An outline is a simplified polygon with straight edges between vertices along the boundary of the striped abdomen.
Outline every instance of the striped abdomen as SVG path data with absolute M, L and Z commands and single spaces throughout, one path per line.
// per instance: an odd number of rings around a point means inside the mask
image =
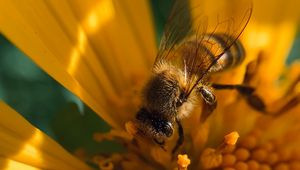
M 221 57 L 217 62 L 210 70 L 210 72 L 217 72 L 232 68 L 238 65 L 244 60 L 245 56 L 245 52 L 243 47 L 240 41 L 236 40 L 232 45 Z M 221 48 L 222 52 L 226 48 L 226 42 L 230 41 L 234 41 L 230 37 L 224 34 L 215 34 L 213 35 L 209 35 L 209 43 L 211 43 L 215 44 L 220 51 Z M 214 54 L 214 49 L 210 49 L 207 44 L 203 43 L 202 46 L 208 50 L 208 56 L 210 60 L 214 60 L 216 56 Z

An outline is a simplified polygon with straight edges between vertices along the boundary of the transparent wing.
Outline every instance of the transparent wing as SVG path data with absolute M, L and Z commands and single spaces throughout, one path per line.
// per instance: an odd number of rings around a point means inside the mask
M 187 87 L 187 93 L 188 95 L 200 81 L 207 76 L 209 70 L 234 43 L 240 36 L 249 21 L 252 11 L 252 2 L 247 0 L 177 0 L 174 5 L 166 26 L 164 32 L 154 66 L 159 63 L 166 62 L 182 70 L 185 74 Z M 212 39 L 214 34 L 222 34 L 227 36 L 223 39 L 222 45 L 216 43 Z

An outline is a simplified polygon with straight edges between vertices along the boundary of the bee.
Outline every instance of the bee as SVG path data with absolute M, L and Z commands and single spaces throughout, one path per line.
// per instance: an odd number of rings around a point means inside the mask
M 217 106 L 217 101 L 213 91 L 215 89 L 236 89 L 242 94 L 252 95 L 253 88 L 240 85 L 226 85 L 214 84 L 209 82 L 209 75 L 232 68 L 238 65 L 244 60 L 245 56 L 244 48 L 238 39 L 249 21 L 252 11 L 252 3 L 247 2 L 242 4 L 243 8 L 235 9 L 230 5 L 231 1 L 224 1 L 223 6 L 215 2 L 215 12 L 207 11 L 204 9 L 211 2 L 199 1 L 195 4 L 189 4 L 184 0 L 176 1 L 172 10 L 165 29 L 153 67 L 153 73 L 143 90 L 142 105 L 136 114 L 134 122 L 137 129 L 137 133 L 142 136 L 150 139 L 163 148 L 167 140 L 177 131 L 178 135 L 178 140 L 172 151 L 173 154 L 184 142 L 184 131 L 180 121 L 189 115 L 196 106 L 197 101 L 202 100 L 207 109 L 201 116 L 205 120 Z M 263 109 L 264 105 L 260 99 L 248 97 L 253 99 L 254 106 L 258 109 Z M 237 1 L 237 3 L 242 3 L 242 1 Z

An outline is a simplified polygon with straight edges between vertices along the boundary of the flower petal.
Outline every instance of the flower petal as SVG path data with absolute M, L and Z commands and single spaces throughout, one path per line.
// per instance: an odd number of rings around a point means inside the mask
M 54 141 L 42 132 L 34 127 L 16 112 L 2 101 L 0 101 L 0 139 L 0 160 L 1 164 L 0 169 L 17 169 L 17 167 L 23 167 L 21 169 L 25 168 L 32 169 L 36 168 L 41 169 L 90 169 L 89 167 L 70 154 Z
M 40 170 L 40 168 L 39 168 L 25 164 L 14 160 L 1 157 L 0 158 L 0 163 L 1 165 L 5 165 L 5 167 L 1 167 L 1 169 L 6 170 L 20 170 L 18 169 L 27 170 Z
M 2 33 L 46 71 L 50 75 L 79 97 L 113 127 L 120 127 L 123 122 L 119 122 L 121 114 L 114 108 L 110 105 L 121 106 L 125 106 L 119 99 L 126 94 L 123 89 L 132 88 L 136 82 L 140 81 L 139 77 L 145 77 L 155 54 L 155 38 L 150 15 L 150 10 L 147 1 L 115 1 L 109 0 L 82 2 L 84 1 L 35 1 L 33 0 L 24 2 L 4 0 L 0 2 L 0 29 Z

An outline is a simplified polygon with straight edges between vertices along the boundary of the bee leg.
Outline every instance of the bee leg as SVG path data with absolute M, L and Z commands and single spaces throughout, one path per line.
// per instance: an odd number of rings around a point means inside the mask
M 267 111 L 267 107 L 263 100 L 258 96 L 259 95 L 254 94 L 255 89 L 253 87 L 242 85 L 227 85 L 215 84 L 211 84 L 213 85 L 211 86 L 217 90 L 226 90 L 232 89 L 236 90 L 242 95 L 246 98 L 247 102 L 251 107 L 260 112 L 271 115 L 276 116 L 278 116 L 284 113 L 298 105 L 300 102 L 300 96 L 299 94 L 294 96 L 285 102 L 279 109 L 271 110 L 270 112 L 270 107 Z M 287 92 L 289 93 L 293 87 L 294 86 L 292 83 L 292 86 L 290 90 Z
M 180 121 L 176 118 L 176 122 L 178 127 L 178 138 L 175 146 L 172 151 L 172 154 L 174 154 L 183 143 L 184 141 L 184 133 L 183 128 Z
M 266 106 L 264 102 L 258 95 L 254 94 L 255 89 L 253 87 L 242 85 L 232 85 L 216 84 L 212 84 L 212 87 L 217 90 L 237 90 L 240 94 L 246 98 L 248 104 L 256 110 L 262 112 L 267 112 L 266 110 Z
M 205 86 L 203 86 L 197 89 L 198 94 L 202 96 L 203 100 L 202 110 L 200 120 L 200 122 L 204 122 L 211 114 L 215 109 L 217 105 L 217 101 L 216 98 L 212 92 L 211 89 Z
M 202 109 L 201 113 L 200 122 L 202 122 L 202 123 L 206 121 L 206 120 L 212 113 L 215 109 L 217 105 L 217 101 L 216 100 L 214 104 L 210 104 L 204 101 L 203 102 Z

